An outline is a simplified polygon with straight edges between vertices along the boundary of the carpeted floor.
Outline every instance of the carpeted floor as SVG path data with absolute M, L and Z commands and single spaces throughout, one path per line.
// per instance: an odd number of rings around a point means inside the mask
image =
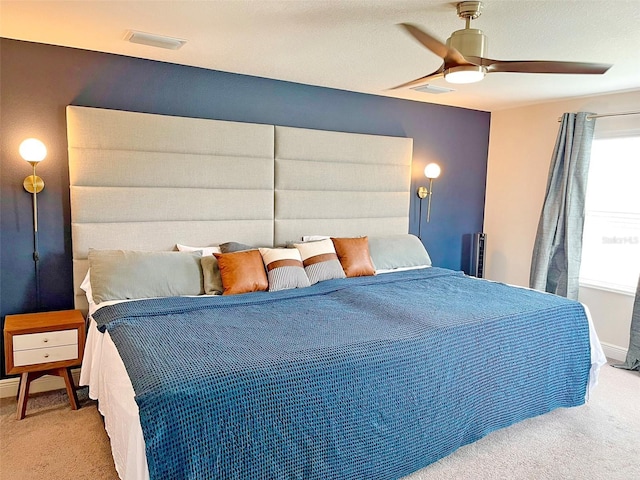
M 90 480 L 117 480 L 118 476 L 113 465 L 108 437 L 104 429 L 101 415 L 97 411 L 96 402 L 88 400 L 86 388 L 78 391 L 81 408 L 75 411 L 71 410 L 65 390 L 30 395 L 27 406 L 27 416 L 21 421 L 16 420 L 16 398 L 0 398 L 0 480 Z
M 629 480 L 640 478 L 640 373 L 614 369 L 608 365 L 602 368 L 599 385 L 587 405 L 571 409 L 561 409 L 493 433 L 473 444 L 463 447 L 451 455 L 405 479 L 410 480 L 483 480 L 487 479 L 524 480 Z M 16 399 L 0 399 L 0 479 L 5 480 L 117 480 L 107 436 L 95 403 L 87 398 L 86 389 L 80 389 L 79 394 L 82 409 L 71 411 L 65 392 L 61 391 L 33 395 L 29 400 L 26 418 L 21 421 L 15 419 Z

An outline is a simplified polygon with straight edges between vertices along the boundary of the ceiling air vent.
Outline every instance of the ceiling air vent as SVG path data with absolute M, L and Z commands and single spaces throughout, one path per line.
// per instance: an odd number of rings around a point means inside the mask
M 411 89 L 423 93 L 436 94 L 440 94 L 455 91 L 454 89 L 427 84 L 425 85 L 418 86 Z
M 125 40 L 134 43 L 161 48 L 176 50 L 182 47 L 186 42 L 186 40 L 141 32 L 138 31 L 128 30 L 125 36 Z

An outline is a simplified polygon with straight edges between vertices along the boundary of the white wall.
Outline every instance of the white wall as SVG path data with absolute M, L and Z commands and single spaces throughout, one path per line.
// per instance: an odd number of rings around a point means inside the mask
M 587 287 L 581 287 L 579 293 L 579 300 L 589 307 L 597 332 L 607 356 L 619 360 L 625 359 L 629 341 L 629 334 L 634 300 L 634 296 L 628 295 Z
M 486 259 L 486 278 L 528 287 L 531 257 L 538 221 L 545 193 L 548 171 L 559 125 L 558 118 L 565 112 L 589 111 L 600 114 L 640 110 L 640 90 L 630 92 L 560 101 L 492 112 L 488 164 L 484 230 L 487 234 Z M 591 289 L 581 288 L 580 299 L 590 308 L 599 337 L 608 356 L 623 360 L 628 346 L 633 296 L 606 292 L 595 292 Z M 640 130 L 640 115 L 634 116 L 602 118 L 596 120 L 596 135 L 606 130 Z

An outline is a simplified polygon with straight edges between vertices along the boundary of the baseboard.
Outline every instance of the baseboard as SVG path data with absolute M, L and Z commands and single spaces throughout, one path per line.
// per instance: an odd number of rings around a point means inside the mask
M 609 344 L 605 342 L 601 342 L 602 347 L 606 357 L 617 361 L 624 362 L 626 359 L 628 349 L 615 345 Z
M 61 389 L 65 388 L 64 380 L 62 377 L 47 375 L 31 382 L 29 393 L 35 393 Z M 18 391 L 19 377 L 11 378 L 0 380 L 0 398 L 16 397 Z M 80 368 L 76 368 L 71 371 L 76 386 L 78 385 L 80 374 Z

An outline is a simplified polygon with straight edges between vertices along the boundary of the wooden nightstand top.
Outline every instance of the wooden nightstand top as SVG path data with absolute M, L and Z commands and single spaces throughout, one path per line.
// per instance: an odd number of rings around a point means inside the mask
M 83 316 L 80 310 L 66 310 L 62 311 L 58 311 L 34 313 L 25 314 L 7 315 L 5 318 L 5 324 L 4 328 L 5 332 L 13 335 L 29 333 L 34 333 L 59 330 L 69 328 L 76 328 L 80 326 L 84 327 L 85 321 Z

